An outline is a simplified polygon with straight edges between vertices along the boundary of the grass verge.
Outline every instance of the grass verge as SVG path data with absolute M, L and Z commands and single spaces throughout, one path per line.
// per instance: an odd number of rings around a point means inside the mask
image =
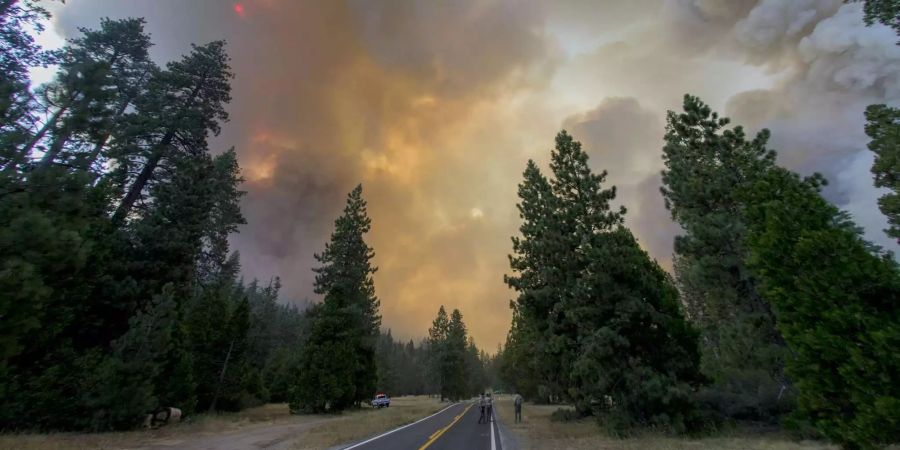
M 46 433 L 0 434 L 0 449 L 31 450 L 91 450 L 151 448 L 159 444 L 172 448 L 205 448 L 216 439 L 226 435 L 238 437 L 249 434 L 274 439 L 286 438 L 284 447 L 295 449 L 326 448 L 367 437 L 414 421 L 435 412 L 446 405 L 433 398 L 421 396 L 394 398 L 390 408 L 376 410 L 368 408 L 346 412 L 341 415 L 290 415 L 287 404 L 271 404 L 245 410 L 237 413 L 203 414 L 190 417 L 183 423 L 154 430 L 142 430 L 108 433 Z M 240 439 L 235 439 L 234 445 L 240 447 Z M 311 424 L 307 429 L 303 424 Z
M 152 445 L 159 442 L 189 436 L 227 432 L 238 432 L 242 428 L 250 426 L 263 426 L 284 423 L 299 423 L 312 421 L 321 418 L 317 416 L 290 416 L 287 404 L 269 404 L 235 413 L 201 414 L 188 417 L 184 422 L 154 430 L 139 430 L 124 432 L 86 433 L 40 433 L 0 434 L 0 449 L 33 450 L 86 450 L 138 448 Z
M 592 418 L 569 422 L 553 422 L 550 417 L 553 412 L 558 409 L 559 405 L 542 405 L 524 404 L 523 409 L 523 423 L 514 423 L 514 407 L 509 397 L 498 400 L 500 415 L 506 428 L 514 435 L 523 450 L 533 449 L 550 450 L 565 449 L 636 450 L 649 449 L 672 450 L 834 450 L 838 448 L 821 442 L 795 441 L 779 433 L 763 433 L 738 430 L 720 435 L 700 438 L 668 437 L 650 433 L 625 439 L 620 439 L 606 436 Z
M 436 398 L 421 396 L 392 398 L 391 407 L 376 410 L 367 408 L 344 413 L 336 420 L 312 427 L 299 438 L 295 440 L 290 448 L 294 450 L 321 449 L 333 447 L 342 444 L 357 441 L 415 421 L 432 414 L 449 405 L 439 402 Z

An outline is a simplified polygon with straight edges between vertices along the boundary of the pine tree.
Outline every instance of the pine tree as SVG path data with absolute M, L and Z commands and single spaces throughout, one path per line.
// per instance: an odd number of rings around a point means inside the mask
M 230 80 L 233 76 L 230 70 L 224 41 L 215 41 L 203 46 L 192 46 L 192 52 L 180 61 L 168 63 L 166 71 L 155 71 L 149 79 L 146 93 L 135 100 L 135 119 L 138 123 L 129 134 L 118 139 L 113 154 L 120 174 L 126 174 L 131 170 L 138 168 L 139 172 L 133 179 L 127 177 L 129 184 L 113 215 L 113 223 L 122 224 L 130 213 L 134 205 L 144 194 L 161 164 L 173 158 L 205 154 L 208 134 L 218 134 L 220 122 L 227 121 L 228 115 L 223 106 L 230 101 Z
M 236 410 L 240 409 L 241 398 L 245 388 L 245 382 L 244 373 L 247 369 L 246 365 L 247 353 L 247 333 L 250 327 L 249 304 L 246 298 L 242 298 L 230 313 L 225 329 L 223 346 L 219 350 L 221 362 L 218 372 L 213 395 L 209 410 L 216 411 L 218 407 L 228 410 Z
M 864 4 L 864 19 L 867 25 L 871 25 L 877 21 L 894 29 L 900 33 L 900 3 L 896 0 L 850 0 L 853 1 L 862 1 Z
M 466 372 L 467 329 L 463 321 L 462 315 L 458 309 L 454 309 L 451 313 L 447 332 L 447 336 L 442 364 L 442 378 L 448 398 L 454 401 L 458 401 L 465 398 L 469 387 L 468 379 L 472 374 Z
M 347 326 L 353 319 L 351 311 L 347 308 L 341 307 L 335 302 L 326 302 L 309 309 L 307 317 L 312 324 L 311 332 L 301 357 L 296 383 L 290 390 L 290 409 L 292 413 L 332 413 L 339 412 L 353 405 L 359 396 L 356 389 L 356 375 L 359 371 L 359 363 L 355 346 L 357 331 Z
M 865 130 L 870 139 L 869 148 L 876 156 L 871 170 L 875 177 L 875 187 L 888 188 L 891 192 L 884 195 L 877 201 L 882 212 L 888 219 L 890 226 L 885 232 L 900 242 L 900 193 L 900 177 L 897 172 L 900 168 L 900 109 L 892 108 L 885 105 L 870 105 L 866 111 L 867 122 Z
M 768 172 L 747 191 L 749 227 L 750 265 L 762 282 L 762 292 L 775 308 L 778 327 L 794 354 L 788 362 L 788 371 L 798 388 L 797 419 L 809 422 L 827 436 L 847 449 L 872 449 L 900 442 L 900 354 L 900 270 L 890 254 L 872 254 L 870 245 L 860 237 L 858 228 L 818 194 L 823 179 L 816 177 L 803 180 L 795 174 L 781 168 Z
M 570 377 L 579 352 L 579 341 L 585 324 L 574 321 L 570 311 L 584 307 L 591 308 L 592 297 L 580 298 L 574 291 L 578 279 L 587 267 L 589 257 L 585 254 L 587 238 L 596 234 L 608 232 L 623 222 L 624 207 L 613 211 L 608 203 L 615 198 L 615 187 L 605 188 L 601 186 L 607 175 L 606 171 L 594 175 L 588 164 L 588 156 L 579 143 L 563 130 L 556 137 L 556 144 L 551 153 L 550 167 L 554 177 L 550 181 L 554 199 L 554 219 L 550 234 L 557 243 L 554 249 L 557 255 L 550 265 L 558 278 L 561 288 L 551 309 L 550 318 L 550 345 L 556 353 L 564 379 L 563 384 L 565 396 L 570 399 L 574 399 Z
M 579 351 L 572 373 L 576 409 L 583 411 L 590 410 L 604 427 L 615 433 L 626 432 L 632 428 L 649 426 L 678 433 L 697 428 L 700 424 L 694 401 L 694 391 L 704 381 L 699 371 L 698 333 L 685 319 L 680 308 L 678 294 L 667 273 L 641 249 L 629 230 L 621 226 L 612 231 L 587 237 L 585 252 L 590 262 L 585 273 L 576 283 L 575 297 L 586 300 L 570 306 L 567 313 L 573 323 L 579 325 Z
M 513 306 L 514 321 L 503 357 L 504 373 L 518 389 L 536 390 L 539 397 L 556 397 L 573 401 L 579 414 L 594 414 L 602 424 L 619 433 L 640 426 L 665 427 L 677 433 L 697 424 L 692 392 L 703 379 L 698 372 L 697 332 L 684 320 L 676 291 L 664 271 L 646 254 L 623 224 L 624 207 L 614 210 L 611 206 L 616 190 L 602 186 L 607 173 L 594 174 L 588 164 L 588 155 L 574 139 L 563 131 L 557 135 L 550 166 L 554 177 L 545 179 L 530 161 L 519 189 L 522 237 L 512 239 L 516 255 L 510 258 L 515 275 L 506 279 L 520 294 Z M 557 390 L 546 392 L 548 384 Z
M 534 331 L 530 328 L 531 324 L 524 320 L 513 302 L 513 314 L 512 323 L 504 346 L 498 354 L 500 376 L 506 387 L 528 398 L 539 399 L 539 383 L 545 378 L 537 374 L 537 369 L 543 367 L 534 357 L 534 349 L 544 341 L 535 335 Z M 546 359 L 542 362 L 548 365 L 553 365 L 554 361 Z
M 441 400 L 449 396 L 448 387 L 450 381 L 445 379 L 444 364 L 447 352 L 447 343 L 450 322 L 443 305 L 441 305 L 438 311 L 437 315 L 428 331 L 429 365 L 429 372 L 432 382 L 436 386 Z
M 146 70 L 149 64 L 148 53 L 150 39 L 143 29 L 144 19 L 125 19 L 119 20 L 103 19 L 99 30 L 81 29 L 81 36 L 70 41 L 62 51 L 59 58 L 60 69 L 55 81 L 41 88 L 39 93 L 45 110 L 52 113 L 21 151 L 23 157 L 28 156 L 37 145 L 46 139 L 47 145 L 39 166 L 45 168 L 58 159 L 63 159 L 62 151 L 68 147 L 77 155 L 85 156 L 92 143 L 101 135 L 109 133 L 110 122 L 122 103 L 119 93 L 139 89 L 139 80 L 134 79 L 133 73 Z
M 31 0 L 0 0 L 0 165 L 4 168 L 3 172 L 7 173 L 16 168 L 20 162 L 18 148 L 29 140 L 32 135 L 31 131 L 36 120 L 36 105 L 30 89 L 29 68 L 48 65 L 54 61 L 54 53 L 42 51 L 35 42 L 33 35 L 26 31 L 30 28 L 38 32 L 44 31 L 41 20 L 49 17 L 48 11 Z
M 518 299 L 510 304 L 514 311 L 514 324 L 510 331 L 506 360 L 516 371 L 517 385 L 526 386 L 525 380 L 534 380 L 535 384 L 524 392 L 530 396 L 536 396 L 545 401 L 552 397 L 559 398 L 565 391 L 565 373 L 559 365 L 562 361 L 557 355 L 559 350 L 558 341 L 551 334 L 554 307 L 558 304 L 565 288 L 566 279 L 563 267 L 569 244 L 563 236 L 563 230 L 556 214 L 558 206 L 549 181 L 543 176 L 535 163 L 529 160 L 518 191 L 521 201 L 517 206 L 523 222 L 520 227 L 521 237 L 512 237 L 514 255 L 509 257 L 514 275 L 504 277 L 505 282 L 519 293 Z
M 684 234 L 676 237 L 675 248 L 676 275 L 691 318 L 701 329 L 704 370 L 715 382 L 709 401 L 728 417 L 770 420 L 789 406 L 789 383 L 782 374 L 786 355 L 783 339 L 775 328 L 775 319 L 768 302 L 760 296 L 756 280 L 746 265 L 747 251 L 746 203 L 739 193 L 774 167 L 775 153 L 767 149 L 768 131 L 764 130 L 748 141 L 741 126 L 728 129 L 729 119 L 721 118 L 697 98 L 687 95 L 684 99 L 684 113 L 669 112 L 663 155 L 664 165 L 662 194 L 674 220 L 683 228 Z
M 378 310 L 380 301 L 376 298 L 372 275 L 377 269 L 371 263 L 375 251 L 365 243 L 364 235 L 370 230 L 371 222 L 367 215 L 365 201 L 362 196 L 362 186 L 358 185 L 349 195 L 343 213 L 335 222 L 335 229 L 323 252 L 314 256 L 322 265 L 314 270 L 316 274 L 315 292 L 324 296 L 323 305 L 316 311 L 311 337 L 302 361 L 301 379 L 292 404 L 292 410 L 323 411 L 338 411 L 352 405 L 359 405 L 375 392 L 377 381 L 375 353 L 381 319 Z M 345 361 L 321 361 L 336 357 L 329 350 L 350 359 Z M 317 393 L 315 387 L 317 383 L 326 383 L 330 388 Z M 351 371 L 348 373 L 317 373 L 324 370 Z M 349 385 L 343 385 L 349 379 Z

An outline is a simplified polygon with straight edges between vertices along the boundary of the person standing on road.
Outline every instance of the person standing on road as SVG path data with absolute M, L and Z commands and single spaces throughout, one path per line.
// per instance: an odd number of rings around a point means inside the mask
M 518 423 L 522 421 L 522 411 L 523 397 L 517 393 L 514 399 L 515 417 L 515 422 Z
M 484 423 L 485 419 L 485 413 L 486 405 L 485 394 L 481 392 L 479 402 L 481 414 L 478 422 L 479 424 Z
M 486 400 L 487 412 L 486 423 L 488 423 L 492 422 L 492 394 L 488 392 Z

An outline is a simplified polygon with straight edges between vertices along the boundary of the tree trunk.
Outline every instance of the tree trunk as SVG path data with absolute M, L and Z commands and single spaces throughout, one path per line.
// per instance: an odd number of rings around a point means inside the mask
M 173 128 L 169 128 L 148 161 L 117 209 L 112 218 L 112 222 L 114 226 L 118 226 L 122 224 L 148 181 L 150 180 L 153 172 L 159 163 L 174 137 L 175 131 Z M 195 87 L 186 101 L 182 111 L 191 107 L 206 81 L 206 76 L 205 72 L 200 81 Z
M 14 170 L 31 152 L 37 144 L 56 123 L 61 115 L 68 109 L 72 102 L 68 101 L 65 105 L 60 107 L 42 127 L 38 131 L 32 139 L 15 155 L 13 160 L 8 163 L 4 169 L 4 172 L 9 172 Z
M 38 170 L 43 170 L 49 167 L 60 153 L 65 144 L 71 138 L 71 132 L 67 130 L 56 137 L 48 150 L 42 158 L 38 165 Z
M 219 377 L 214 396 L 210 405 L 209 412 L 214 412 L 218 398 L 219 397 L 227 368 L 228 363 L 234 346 L 234 339 L 230 343 L 228 351 L 221 371 Z
M 116 210 L 112 218 L 112 222 L 114 226 L 118 226 L 122 224 L 147 183 L 164 155 L 174 136 L 174 132 L 170 131 L 165 135 L 160 143 L 154 150 L 151 156 L 146 163 L 124 198 Z

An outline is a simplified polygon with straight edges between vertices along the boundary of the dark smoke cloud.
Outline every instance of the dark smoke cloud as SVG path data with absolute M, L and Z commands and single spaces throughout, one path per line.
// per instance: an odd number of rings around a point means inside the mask
M 287 296 L 298 301 L 312 297 L 313 253 L 321 250 L 348 191 L 362 181 L 374 223 L 370 238 L 380 269 L 375 279 L 386 326 L 401 336 L 421 338 L 440 304 L 461 309 L 476 340 L 489 349 L 503 340 L 509 325 L 508 292 L 501 279 L 508 270 L 509 237 L 517 232 L 516 188 L 528 157 L 546 166 L 555 133 L 564 126 L 585 144 L 595 168 L 609 170 L 609 182 L 619 187 L 619 201 L 630 209 L 626 219 L 647 250 L 667 266 L 676 229 L 662 205 L 658 187 L 665 109 L 678 109 L 683 93 L 697 94 L 754 130 L 768 126 L 784 163 L 806 174 L 818 169 L 831 178 L 830 199 L 853 212 L 875 240 L 883 244 L 884 219 L 877 210 L 862 126 L 862 110 L 869 102 L 897 102 L 900 91 L 900 57 L 892 29 L 863 26 L 859 6 L 835 0 L 697 0 L 574 1 L 561 3 L 477 0 L 468 2 L 244 0 L 242 14 L 234 12 L 234 3 L 220 0 L 159 1 L 69 0 L 57 12 L 56 28 L 61 35 L 74 36 L 76 26 L 97 26 L 100 17 L 144 16 L 156 44 L 152 54 L 160 63 L 180 56 L 192 43 L 227 38 L 235 74 L 231 119 L 213 145 L 218 150 L 236 146 L 247 179 L 244 211 L 249 223 L 232 241 L 241 254 L 246 277 L 282 276 Z
M 146 17 L 156 45 L 153 56 L 161 62 L 178 57 L 192 43 L 227 38 L 235 75 L 231 120 L 215 143 L 223 149 L 235 144 L 247 179 L 244 211 L 249 223 L 232 242 L 241 253 L 245 276 L 265 278 L 280 274 L 288 296 L 297 300 L 312 296 L 313 254 L 322 249 L 347 193 L 357 183 L 362 182 L 374 222 L 370 242 L 376 248 L 376 282 L 386 325 L 402 336 L 422 336 L 439 304 L 462 309 L 476 338 L 490 348 L 503 339 L 509 322 L 508 299 L 502 278 L 510 233 L 484 192 L 494 169 L 479 163 L 496 156 L 460 138 L 460 129 L 486 105 L 509 92 L 543 85 L 551 72 L 544 63 L 550 45 L 543 35 L 538 7 L 516 2 L 311 2 L 251 0 L 241 2 L 244 14 L 235 14 L 232 3 L 215 0 L 183 2 L 125 2 L 106 0 L 72 0 L 59 12 L 58 25 L 69 36 L 77 26 L 96 26 L 100 15 Z M 482 185 L 466 186 L 469 176 L 482 180 Z

